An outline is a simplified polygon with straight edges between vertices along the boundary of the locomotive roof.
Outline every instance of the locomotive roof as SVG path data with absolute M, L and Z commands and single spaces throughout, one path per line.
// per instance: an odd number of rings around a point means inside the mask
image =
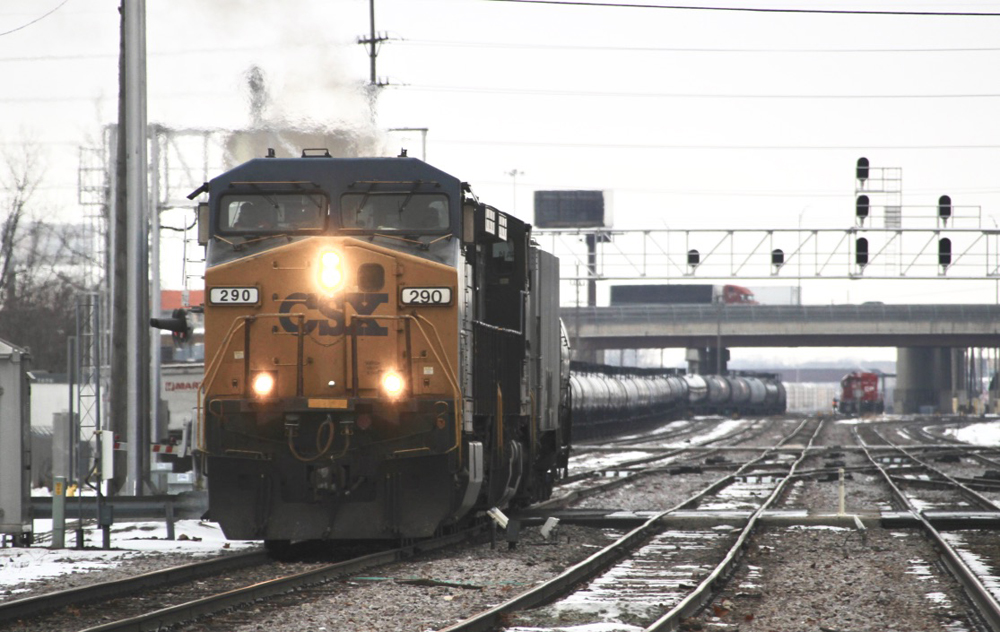
M 244 163 L 218 176 L 210 182 L 213 187 L 239 181 L 254 182 L 298 181 L 306 180 L 341 191 L 353 183 L 380 181 L 410 182 L 415 181 L 436 182 L 446 189 L 457 189 L 461 183 L 457 178 L 418 159 L 409 157 L 387 158 L 350 158 L 316 157 L 311 156 L 292 158 L 257 158 Z

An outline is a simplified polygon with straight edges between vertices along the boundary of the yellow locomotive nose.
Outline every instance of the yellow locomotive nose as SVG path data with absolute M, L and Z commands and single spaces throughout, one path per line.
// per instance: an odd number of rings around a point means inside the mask
M 337 252 L 331 251 L 327 251 L 321 255 L 320 261 L 319 280 L 320 287 L 328 293 L 333 293 L 341 287 L 344 277 L 341 262 L 341 257 Z

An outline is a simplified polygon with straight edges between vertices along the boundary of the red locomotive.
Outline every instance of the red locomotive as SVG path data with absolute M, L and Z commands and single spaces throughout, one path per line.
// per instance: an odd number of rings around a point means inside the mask
M 841 395 L 838 406 L 838 412 L 846 414 L 884 413 L 884 402 L 883 395 L 879 388 L 879 375 L 872 372 L 855 371 L 843 377 L 841 381 Z

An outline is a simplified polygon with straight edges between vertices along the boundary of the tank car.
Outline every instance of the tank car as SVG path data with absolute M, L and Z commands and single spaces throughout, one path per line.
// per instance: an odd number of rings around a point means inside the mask
M 586 438 L 618 435 L 632 431 L 643 423 L 664 421 L 686 416 L 717 414 L 735 414 L 768 415 L 785 413 L 786 407 L 785 390 L 779 376 L 773 374 L 732 372 L 728 376 L 688 374 L 670 370 L 615 367 L 574 361 L 571 365 L 570 379 L 572 427 L 576 436 Z
M 749 410 L 750 394 L 750 387 L 746 378 L 734 375 L 726 378 L 729 383 L 731 395 L 730 398 L 730 412 L 736 415 L 741 414 L 744 410 Z
M 687 392 L 682 378 L 669 371 L 601 365 L 581 362 L 572 362 L 570 377 L 571 404 L 570 411 L 574 436 L 584 438 L 618 435 L 636 428 L 645 422 L 656 422 L 674 417 L 685 400 Z
M 530 226 L 482 202 L 457 178 L 414 158 L 331 158 L 328 153 L 308 151 L 298 158 L 260 157 L 216 177 L 191 195 L 209 194 L 199 208 L 200 236 L 206 245 L 205 376 L 199 394 L 197 453 L 207 478 L 210 516 L 230 539 L 262 539 L 274 547 L 295 540 L 424 538 L 458 523 L 479 510 L 545 499 L 567 462 L 569 416 L 558 412 L 569 388 L 558 318 L 558 260 L 532 245 Z
M 704 412 L 721 414 L 729 411 L 731 406 L 731 388 L 730 383 L 725 376 L 717 375 L 703 375 L 708 391 L 706 402 L 704 406 Z
M 703 412 L 709 395 L 708 384 L 703 376 L 695 374 L 683 375 L 683 380 L 687 387 L 687 414 L 691 415 Z
M 746 372 L 732 372 L 728 378 L 733 391 L 732 402 L 733 412 L 768 415 L 785 413 L 787 407 L 786 394 L 784 386 L 779 375 L 768 373 Z

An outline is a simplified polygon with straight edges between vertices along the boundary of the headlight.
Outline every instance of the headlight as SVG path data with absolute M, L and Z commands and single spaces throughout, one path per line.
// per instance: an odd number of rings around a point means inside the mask
M 383 375 L 382 380 L 382 388 L 389 397 L 397 397 L 404 391 L 404 379 L 397 373 L 390 371 Z
M 332 293 L 341 287 L 344 278 L 341 263 L 341 258 L 339 254 L 333 251 L 329 251 L 322 254 L 320 260 L 319 283 L 322 289 L 328 293 Z
M 275 378 L 273 374 L 268 372 L 260 372 L 253 377 L 251 385 L 254 395 L 259 398 L 266 398 L 274 391 L 275 383 Z

